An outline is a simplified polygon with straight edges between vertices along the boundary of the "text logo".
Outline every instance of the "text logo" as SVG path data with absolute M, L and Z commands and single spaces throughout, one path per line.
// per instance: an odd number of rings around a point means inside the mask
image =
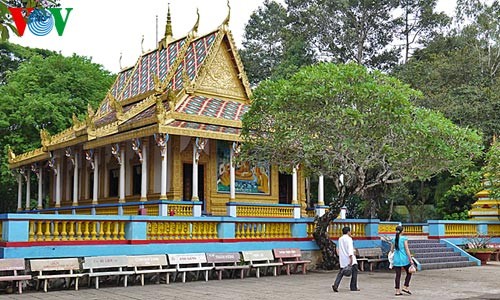
M 63 8 L 16 8 L 8 7 L 11 14 L 18 32 L 18 36 L 23 36 L 27 25 L 29 30 L 29 31 L 36 36 L 44 36 L 49 34 L 52 30 L 55 27 L 59 36 L 63 35 L 69 16 L 73 8 L 65 8 L 66 12 L 66 16 L 63 19 L 62 12 Z M 26 20 L 24 16 L 28 18 Z

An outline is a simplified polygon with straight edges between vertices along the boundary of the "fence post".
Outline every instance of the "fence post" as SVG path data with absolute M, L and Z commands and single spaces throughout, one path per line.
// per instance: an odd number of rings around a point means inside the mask
M 129 221 L 125 223 L 125 239 L 128 240 L 147 240 L 147 222 L 143 221 L 136 220 L 137 217 L 135 217 L 131 216 Z
M 236 227 L 234 221 L 230 222 L 225 222 L 223 217 L 223 221 L 218 224 L 217 227 L 218 234 L 218 238 L 225 239 L 234 239 L 235 237 L 235 231 Z
M 7 219 L 3 220 L 2 233 L 2 240 L 6 242 L 27 242 L 29 238 L 29 220 L 23 220 L 9 219 L 9 214 L 7 214 Z
M 371 239 L 378 239 L 379 237 L 379 226 L 380 220 L 378 219 L 369 219 L 365 226 L 365 236 Z
M 307 238 L 307 223 L 292 223 L 291 225 L 291 229 L 292 237 L 295 238 Z
M 439 220 L 428 220 L 428 231 L 429 233 L 428 238 L 431 239 L 439 239 L 443 237 L 445 237 L 446 233 L 445 228 L 445 224 L 440 222 Z

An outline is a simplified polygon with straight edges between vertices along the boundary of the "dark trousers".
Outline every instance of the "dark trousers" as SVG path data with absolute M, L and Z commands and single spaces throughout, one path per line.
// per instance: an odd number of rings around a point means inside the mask
M 395 272 L 396 272 L 395 283 L 395 289 L 400 289 L 400 282 L 402 270 L 404 268 L 406 273 L 405 282 L 404 281 L 404 286 L 409 287 L 410 282 L 412 274 L 408 272 L 410 271 L 409 270 L 410 264 L 408 265 L 403 267 L 399 266 L 394 266 Z
M 352 266 L 352 273 L 350 283 L 350 290 L 357 290 L 357 280 L 358 266 L 359 265 L 355 264 L 353 265 Z M 340 269 L 334 284 L 335 288 L 338 288 L 343 277 L 342 269 Z

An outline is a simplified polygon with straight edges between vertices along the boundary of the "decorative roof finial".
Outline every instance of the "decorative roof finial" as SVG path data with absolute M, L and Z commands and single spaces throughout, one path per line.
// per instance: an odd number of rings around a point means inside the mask
M 165 29 L 165 34 L 158 44 L 159 51 L 160 50 L 164 48 L 167 48 L 167 45 L 173 41 L 172 25 L 171 18 L 170 7 L 170 3 L 168 3 L 167 20 L 166 26 Z
M 144 35 L 142 35 L 141 44 L 141 50 L 143 54 L 144 52 L 144 46 L 143 48 L 144 40 Z
M 193 27 L 189 33 L 190 36 L 192 37 L 196 37 L 197 35 L 199 25 L 200 17 L 199 10 L 197 7 L 196 15 L 197 13 L 197 18 L 196 22 Z
M 122 58 L 123 54 L 124 53 L 120 52 L 119 65 L 120 69 L 122 69 Z
M 228 13 L 228 14 L 222 24 L 223 26 L 227 27 L 229 26 L 230 16 L 231 9 L 230 5 L 229 0 L 227 1 Z
M 168 5 L 167 20 L 165 32 L 165 36 L 167 40 L 168 41 L 173 39 L 172 25 L 171 21 L 170 4 L 169 2 Z

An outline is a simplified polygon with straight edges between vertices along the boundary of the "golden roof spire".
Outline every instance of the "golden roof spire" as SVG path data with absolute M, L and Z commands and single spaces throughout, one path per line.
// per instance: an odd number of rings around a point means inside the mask
M 170 7 L 170 3 L 168 3 L 167 20 L 166 26 L 165 29 L 165 34 L 158 44 L 159 51 L 160 50 L 164 48 L 167 48 L 168 44 L 172 42 L 173 40 L 172 24 L 171 19 Z
M 166 25 L 165 34 L 165 38 L 169 41 L 173 40 L 173 36 L 171 20 L 170 5 L 170 3 L 168 3 L 167 21 Z

